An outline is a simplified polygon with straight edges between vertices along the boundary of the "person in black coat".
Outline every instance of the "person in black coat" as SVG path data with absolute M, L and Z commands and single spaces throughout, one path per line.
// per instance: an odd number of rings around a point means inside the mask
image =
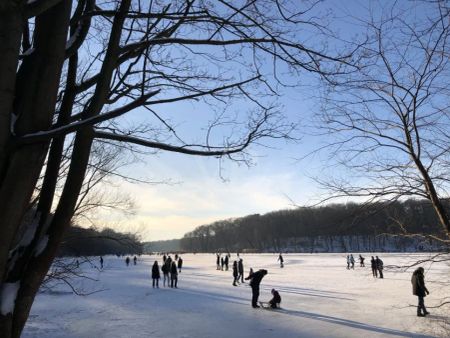
M 237 286 L 236 282 L 238 281 L 238 270 L 237 261 L 234 261 L 233 264 L 233 281 L 232 285 L 235 286 Z
M 375 258 L 372 255 L 371 262 L 371 267 L 373 275 L 374 278 L 378 277 L 377 273 L 377 269 L 376 262 Z
M 177 288 L 177 284 L 178 276 L 177 266 L 175 261 L 172 261 L 170 270 L 171 284 L 171 288 L 175 287 L 176 288 Z
M 414 295 L 418 296 L 417 316 L 423 317 L 429 314 L 424 304 L 424 297 L 429 294 L 429 292 L 425 285 L 424 276 L 424 270 L 421 266 L 413 272 L 411 280 L 413 292 L 413 296 Z
M 221 257 L 221 270 L 223 271 L 224 270 L 224 266 L 225 262 L 223 257 Z
M 154 289 L 156 285 L 157 288 L 159 288 L 159 284 L 160 274 L 158 263 L 159 262 L 155 261 L 152 267 L 152 285 Z
M 166 258 L 165 264 L 164 262 L 161 269 L 163 273 L 163 286 L 166 286 L 166 280 L 167 282 L 167 286 L 169 286 L 169 280 L 170 264 L 169 266 L 168 262 Z
M 267 270 L 263 269 L 261 269 L 256 272 L 250 274 L 246 279 L 247 280 L 251 279 L 250 280 L 250 285 L 252 289 L 252 307 L 255 308 L 261 307 L 258 304 L 258 299 L 260 291 L 260 285 L 261 281 L 266 274 L 267 274 Z
M 244 271 L 243 260 L 244 259 L 240 258 L 238 264 L 238 282 L 240 279 L 241 283 L 244 283 Z
M 384 264 L 382 260 L 377 256 L 376 257 L 376 267 L 378 271 L 379 275 L 379 278 L 383 279 L 384 278 L 383 273 L 383 264 Z
M 284 260 L 282 255 L 280 252 L 278 259 L 276 260 L 280 262 L 280 268 L 283 268 L 284 266 Z
M 220 260 L 220 256 L 217 252 L 216 257 L 216 269 L 219 270 L 221 269 Z
M 181 272 L 183 261 L 181 257 L 178 257 L 178 268 L 180 274 Z
M 278 292 L 274 288 L 273 290 L 272 288 L 271 293 L 273 297 L 269 302 L 270 307 L 276 309 L 274 308 L 279 308 L 279 306 L 281 302 L 281 297 Z
M 225 270 L 228 271 L 229 265 L 229 257 L 230 256 L 226 255 L 224 261 L 225 266 Z

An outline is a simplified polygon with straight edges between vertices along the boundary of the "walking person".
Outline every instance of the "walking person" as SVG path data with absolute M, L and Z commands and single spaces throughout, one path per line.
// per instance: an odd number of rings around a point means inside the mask
M 183 265 L 183 261 L 180 255 L 178 258 L 178 265 L 177 263 L 178 267 L 179 273 L 181 273 L 182 265 Z
M 237 286 L 236 282 L 238 281 L 238 270 L 237 261 L 234 261 L 233 264 L 233 281 L 232 285 L 235 286 Z
M 354 269 L 355 264 L 355 260 L 352 254 L 350 256 L 351 269 Z
M 238 264 L 238 282 L 240 279 L 241 283 L 244 283 L 244 271 L 243 260 L 244 259 L 240 258 Z
M 360 263 L 360 267 L 365 267 L 364 261 L 365 259 L 360 253 L 359 257 Z
M 418 296 L 417 316 L 423 317 L 429 314 L 425 306 L 424 301 L 424 297 L 429 294 L 429 292 L 425 285 L 424 276 L 424 270 L 422 267 L 418 267 L 413 273 L 411 279 L 413 294 L 414 295 Z
M 167 282 L 167 287 L 169 287 L 169 280 L 170 282 L 169 273 L 170 267 L 167 260 L 166 258 L 165 264 L 164 262 L 161 269 L 163 273 L 163 285 L 165 288 L 166 284 L 166 280 Z
M 382 260 L 377 256 L 376 257 L 376 267 L 379 274 L 379 278 L 382 279 L 384 278 L 383 273 L 383 264 L 384 264 Z
M 104 261 L 102 256 L 100 256 L 100 266 L 102 270 L 103 268 Z
M 177 288 L 178 275 L 177 266 L 175 261 L 174 260 L 171 264 L 170 273 L 171 283 L 170 287 L 173 288 Z
M 348 254 L 346 259 L 347 261 L 347 270 L 351 269 L 350 268 L 350 257 Z
M 153 288 L 159 288 L 159 284 L 160 274 L 158 263 L 159 262 L 155 261 L 152 267 L 152 284 Z
M 378 277 L 377 272 L 377 267 L 375 258 L 372 255 L 371 260 L 371 267 L 373 275 L 373 277 L 377 278 Z
M 260 284 L 263 278 L 267 273 L 267 270 L 263 269 L 261 269 L 256 272 L 250 274 L 246 279 L 247 280 L 251 279 L 250 280 L 250 285 L 252 289 L 252 306 L 253 308 L 257 308 L 261 307 L 258 304 L 258 299 L 260 291 Z
M 276 260 L 280 262 L 280 268 L 283 268 L 284 266 L 284 260 L 282 255 L 280 252 L 278 259 Z

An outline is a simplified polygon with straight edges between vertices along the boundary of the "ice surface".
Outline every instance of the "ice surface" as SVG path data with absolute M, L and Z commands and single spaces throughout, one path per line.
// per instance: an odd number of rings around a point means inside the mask
M 38 294 L 23 334 L 23 338 L 93 337 L 216 338 L 263 338 L 334 337 L 420 337 L 445 336 L 443 322 L 446 318 L 442 311 L 431 307 L 450 294 L 448 284 L 442 283 L 450 278 L 450 267 L 444 263 L 424 265 L 426 282 L 431 294 L 424 300 L 432 315 L 424 318 L 416 317 L 415 305 L 417 300 L 412 294 L 410 278 L 412 271 L 402 272 L 385 271 L 385 279 L 373 279 L 370 267 L 370 256 L 366 255 L 366 267 L 346 270 L 346 254 L 285 254 L 285 268 L 278 267 L 277 254 L 242 254 L 246 275 L 251 266 L 254 270 L 265 268 L 270 272 L 262 281 L 260 300 L 268 301 L 272 287 L 279 290 L 282 300 L 280 311 L 255 309 L 250 306 L 251 290 L 247 283 L 234 287 L 232 283 L 232 271 L 216 271 L 215 254 L 185 254 L 183 258 L 183 269 L 179 276 L 178 289 L 164 288 L 160 279 L 160 289 L 153 289 L 151 283 L 151 267 L 155 259 L 161 262 L 161 256 L 141 256 L 136 266 L 126 266 L 123 258 L 105 257 L 104 270 L 100 271 L 84 263 L 81 267 L 90 277 L 97 278 L 100 282 L 84 281 L 78 284 L 86 293 L 105 288 L 105 291 L 82 297 L 71 294 L 67 288 L 58 287 L 51 293 Z M 379 253 L 386 266 L 410 262 L 425 255 L 388 254 Z M 237 257 L 233 253 L 230 266 Z

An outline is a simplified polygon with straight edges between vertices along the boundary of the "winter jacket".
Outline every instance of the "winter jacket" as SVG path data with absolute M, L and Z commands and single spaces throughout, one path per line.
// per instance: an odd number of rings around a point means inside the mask
M 413 295 L 424 297 L 425 297 L 428 292 L 427 288 L 426 288 L 424 280 L 424 276 L 422 272 L 418 270 L 415 270 L 412 275 L 411 279 Z
M 260 284 L 263 277 L 267 274 L 267 270 L 263 269 L 260 270 L 251 274 L 246 278 L 244 279 L 249 280 L 250 278 L 250 286 L 255 287 L 259 287 Z
M 279 291 L 274 291 L 273 293 L 273 297 L 269 302 L 272 308 L 277 308 L 277 304 L 281 303 L 281 297 L 278 292 Z
M 233 277 L 237 277 L 238 275 L 238 273 L 237 262 L 234 262 L 233 265 Z
M 178 272 L 177 267 L 175 262 L 172 262 L 172 264 L 170 270 L 171 275 L 178 275 Z
M 383 261 L 379 258 L 377 258 L 376 261 L 376 268 L 380 270 L 384 269 L 383 268 Z
M 181 257 L 178 259 L 178 268 L 181 269 L 182 267 L 183 261 Z
M 160 278 L 160 274 L 159 267 L 158 265 L 154 264 L 152 268 L 152 279 L 158 279 Z
M 239 260 L 238 265 L 238 272 L 243 275 L 244 271 L 243 262 L 242 260 Z
M 169 272 L 170 267 L 169 266 L 167 263 L 168 262 L 164 263 L 161 269 L 163 273 L 164 274 L 168 274 Z

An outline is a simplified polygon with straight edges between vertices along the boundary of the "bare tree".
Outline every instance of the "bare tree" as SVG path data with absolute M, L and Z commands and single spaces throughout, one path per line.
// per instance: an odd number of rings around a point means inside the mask
M 156 1 L 35 0 L 5 0 L 0 5 L 0 210 L 2 222 L 0 230 L 0 255 L 1 297 L 0 330 L 5 337 L 19 337 L 27 318 L 36 293 L 54 257 L 59 244 L 74 214 L 85 179 L 94 140 L 111 143 L 123 147 L 140 147 L 190 155 L 224 157 L 245 161 L 249 146 L 265 138 L 288 138 L 293 126 L 282 120 L 272 100 L 276 95 L 276 86 L 281 85 L 279 69 L 296 74 L 304 70 L 330 76 L 326 64 L 350 60 L 348 55 L 332 57 L 317 42 L 308 47 L 309 38 L 327 32 L 317 15 L 315 2 L 306 2 L 303 9 L 288 1 L 263 0 L 238 3 L 222 0 L 215 2 L 199 0 Z M 177 123 L 170 120 L 168 113 L 173 103 L 194 102 L 202 99 L 214 113 L 216 105 L 224 108 L 209 116 L 210 123 L 201 142 L 198 134 L 190 141 L 177 132 Z M 147 114 L 148 124 L 129 128 L 119 121 L 120 116 L 137 109 Z M 67 141 L 74 142 L 68 156 L 70 160 L 61 195 L 55 200 L 55 194 Z M 36 199 L 36 211 L 30 222 L 23 222 L 41 174 L 44 178 Z M 233 102 L 241 103 L 245 101 L 254 105 L 251 112 L 225 109 Z M 48 217 L 55 203 L 54 217 Z
M 332 142 L 325 147 L 329 151 L 334 174 L 342 172 L 344 177 L 332 174 L 331 179 L 322 178 L 318 181 L 331 192 L 331 197 L 354 196 L 368 201 L 393 200 L 415 197 L 430 200 L 442 226 L 441 240 L 448 243 L 450 236 L 450 219 L 444 203 L 449 196 L 450 132 L 449 107 L 450 89 L 448 85 L 450 77 L 449 48 L 450 38 L 449 3 L 442 1 L 418 2 L 389 4 L 378 13 L 371 12 L 371 20 L 365 23 L 368 31 L 367 42 L 362 49 L 358 59 L 360 71 L 334 77 L 332 83 L 327 86 L 323 96 L 323 107 L 318 124 L 322 134 L 332 135 Z

